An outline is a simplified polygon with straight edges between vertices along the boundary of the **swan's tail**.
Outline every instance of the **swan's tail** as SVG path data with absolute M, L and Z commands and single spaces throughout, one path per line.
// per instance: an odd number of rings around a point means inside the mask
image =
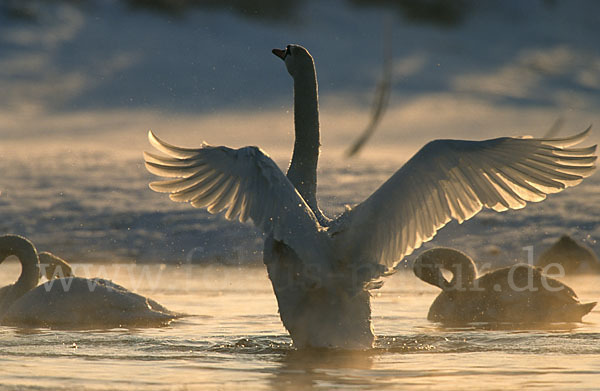
M 591 303 L 586 303 L 578 304 L 574 310 L 574 317 L 578 318 L 577 322 L 578 321 L 581 321 L 581 318 L 590 312 L 597 304 L 597 302 L 589 302 Z
M 149 308 L 156 312 L 160 313 L 172 319 L 180 318 L 185 317 L 190 315 L 188 314 L 179 312 L 175 312 L 167 309 L 167 308 L 163 306 L 159 303 L 152 299 L 148 298 L 147 299 L 147 304 Z

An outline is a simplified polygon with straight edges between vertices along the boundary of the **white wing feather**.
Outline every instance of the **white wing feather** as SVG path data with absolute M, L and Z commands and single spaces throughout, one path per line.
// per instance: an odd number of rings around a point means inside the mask
M 460 223 L 472 217 L 484 207 L 498 211 L 523 208 L 528 201 L 541 202 L 547 195 L 577 184 L 584 178 L 592 174 L 596 157 L 594 153 L 596 146 L 584 148 L 567 148 L 584 140 L 590 128 L 580 134 L 564 139 L 501 138 L 483 141 L 438 140 L 428 143 L 399 170 L 365 201 L 341 216 L 332 225 L 330 229 L 336 241 L 336 248 L 344 253 L 344 258 L 354 264 L 379 264 L 391 268 L 423 243 L 432 239 L 436 232 L 452 219 L 456 219 Z
M 194 149 L 177 147 L 161 141 L 150 131 L 148 135 L 151 144 L 160 151 L 166 153 L 168 157 L 145 152 L 146 169 L 155 175 L 177 179 L 152 182 L 149 187 L 154 191 L 168 193 L 172 200 L 180 202 L 188 202 L 196 208 L 206 207 L 210 213 L 218 213 L 226 209 L 225 217 L 230 220 L 237 218 L 242 222 L 250 218 L 258 228 L 266 234 L 272 234 L 276 240 L 284 242 L 296 252 L 304 262 L 322 265 L 328 263 L 323 258 L 329 256 L 331 244 L 326 232 L 322 230 L 313 213 L 291 183 L 272 160 L 257 147 L 247 147 L 239 149 L 232 149 L 225 147 L 213 147 L 205 144 L 200 148 Z

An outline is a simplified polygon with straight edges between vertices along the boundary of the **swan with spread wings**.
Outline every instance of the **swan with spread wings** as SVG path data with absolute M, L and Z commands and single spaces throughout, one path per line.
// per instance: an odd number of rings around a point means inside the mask
M 273 53 L 283 60 L 294 81 L 295 146 L 289 169 L 285 175 L 268 155 L 256 146 L 234 149 L 203 144 L 200 148 L 184 148 L 170 145 L 149 132 L 150 143 L 164 155 L 145 153 L 146 168 L 153 174 L 171 179 L 150 183 L 151 190 L 168 193 L 173 201 L 185 202 L 213 213 L 225 212 L 225 219 L 251 220 L 265 235 L 264 261 L 278 302 L 281 319 L 297 347 L 367 348 L 373 346 L 374 336 L 371 321 L 370 290 L 381 286 L 381 277 L 391 273 L 397 263 L 435 235 L 437 231 L 452 219 L 462 222 L 472 217 L 484 207 L 499 211 L 523 208 L 528 201 L 541 202 L 547 195 L 577 184 L 594 171 L 595 147 L 572 148 L 587 137 L 589 129 L 572 137 L 557 139 L 542 139 L 505 137 L 482 141 L 436 140 L 427 144 L 366 200 L 334 219 L 327 218 L 318 207 L 316 198 L 317 166 L 320 145 L 317 82 L 313 58 L 306 49 L 298 45 L 288 45 L 286 49 L 274 49 Z

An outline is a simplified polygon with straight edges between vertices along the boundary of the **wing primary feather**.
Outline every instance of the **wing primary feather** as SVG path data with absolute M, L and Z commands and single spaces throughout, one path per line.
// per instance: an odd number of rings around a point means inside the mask
M 496 190 L 495 192 L 494 186 L 490 184 L 482 174 L 477 175 L 472 175 L 472 185 L 476 194 L 478 195 L 479 201 L 482 207 L 484 206 L 493 209 L 498 203 L 498 199 L 500 196 Z
M 430 196 L 423 193 L 423 201 L 425 205 L 423 209 L 423 216 L 422 237 L 423 241 L 424 241 L 430 238 L 432 234 L 432 228 L 436 226 L 437 218 L 433 216 L 435 216 L 435 210 L 431 210 L 435 207 L 431 203 Z
M 226 208 L 231 202 L 235 193 L 237 186 L 238 181 L 230 178 L 225 188 L 222 189 L 221 194 L 218 200 L 216 200 L 213 204 L 208 207 L 208 211 L 211 213 L 216 214 L 220 212 Z
M 577 181 L 583 178 L 581 175 L 571 174 L 560 171 L 560 167 L 556 167 L 549 166 L 545 164 L 537 162 L 531 159 L 525 159 L 522 163 L 536 170 L 541 173 L 545 174 L 549 177 L 552 177 L 552 179 L 559 180 L 562 182 L 569 181 Z
M 151 131 L 148 132 L 148 138 L 152 146 L 153 146 L 158 150 L 170 156 L 178 158 L 189 158 L 193 157 L 197 155 L 199 150 L 206 148 L 206 146 L 204 143 L 202 148 L 184 148 L 175 146 L 165 142 L 161 140 Z
M 416 233 L 417 229 L 416 224 L 416 217 L 414 213 L 415 212 L 414 210 L 410 210 L 408 216 L 407 240 L 407 251 L 411 251 L 410 250 L 416 241 Z
M 415 208 L 410 211 L 410 221 L 412 225 L 411 234 L 409 238 L 409 245 L 413 245 L 418 239 L 421 224 L 420 219 L 419 211 Z M 415 179 L 416 176 L 412 175 L 409 182 L 410 194 L 408 195 L 410 199 L 410 204 L 413 205 L 423 201 L 419 197 L 418 193 L 419 189 Z M 389 230 L 388 229 L 384 230 L 384 235 L 388 235 Z
M 396 218 L 396 221 L 401 221 L 400 225 L 401 235 L 401 240 L 402 246 L 401 253 L 406 255 L 408 246 L 409 238 L 408 232 L 410 224 L 409 220 L 408 211 L 408 205 L 404 206 L 404 205 L 400 207 L 402 212 L 401 216 Z
M 427 218 L 425 212 L 427 208 L 416 208 L 411 211 L 414 217 L 415 229 L 415 234 L 413 239 L 412 237 L 409 243 L 413 249 L 420 240 L 426 229 L 427 223 Z M 411 204 L 416 205 L 423 203 L 424 199 L 424 192 L 423 185 L 419 178 L 419 175 L 414 175 L 410 177 L 412 181 L 410 188 L 411 196 L 412 200 Z
M 434 231 L 432 231 L 437 224 L 439 217 L 433 197 L 432 190 L 431 186 L 420 176 L 416 176 L 415 179 L 417 182 L 417 188 L 420 189 L 420 195 L 421 201 L 427 206 L 422 210 L 424 210 L 423 223 L 422 232 L 424 237 L 428 239 L 433 235 Z
M 166 165 L 153 162 L 146 162 L 145 165 L 147 170 L 153 174 L 159 176 L 175 178 L 179 178 L 188 176 L 193 174 L 203 167 L 205 163 L 197 163 L 186 167 Z
M 557 153 L 565 153 L 574 151 L 576 149 L 563 149 L 548 147 L 541 144 L 531 144 L 528 142 L 534 140 L 520 140 L 510 139 L 505 142 L 512 142 L 511 150 L 496 150 L 487 157 L 494 162 L 493 167 L 500 168 L 518 162 L 534 165 L 541 171 L 546 171 L 537 164 L 549 164 L 551 171 L 562 170 L 568 174 L 570 169 L 575 171 L 572 173 L 584 172 L 586 176 L 590 176 L 594 169 L 592 164 L 588 170 L 578 168 L 572 164 L 579 159 L 592 163 L 596 160 L 596 156 L 580 156 L 580 153 L 571 154 L 567 156 L 557 155 Z M 564 157 L 574 159 L 567 163 L 558 161 Z M 515 141 L 522 141 L 524 145 L 519 148 L 516 147 Z M 545 158 L 541 156 L 548 156 Z M 531 163 L 533 161 L 538 163 Z
M 230 182 L 234 179 L 223 175 L 220 179 L 213 184 L 210 188 L 208 188 L 203 192 L 196 195 L 188 201 L 195 207 L 202 207 L 207 206 L 208 211 L 212 213 L 210 206 L 219 199 L 222 193 Z
M 578 175 L 587 175 L 592 173 L 594 169 L 594 165 L 589 163 L 583 163 L 583 165 L 581 161 L 571 161 L 565 162 L 560 159 L 556 158 L 553 159 L 536 154 L 531 156 L 527 159 L 538 163 L 546 166 L 553 169 L 559 170 L 566 173 Z M 588 157 L 583 159 L 589 159 Z
M 486 180 L 481 182 L 488 186 L 489 191 L 495 195 L 495 199 L 496 204 L 494 206 L 490 206 L 494 211 L 501 212 L 510 209 L 510 205 L 505 198 L 499 191 L 497 186 L 492 178 L 493 172 L 483 172 L 482 174 Z
M 546 198 L 545 193 L 536 187 L 525 180 L 516 172 L 509 167 L 504 168 L 506 169 L 498 169 L 499 174 L 508 179 L 512 183 L 522 189 L 521 191 L 525 191 L 528 196 L 524 197 L 524 196 L 520 194 L 521 198 L 526 199 L 526 201 L 531 201 L 536 202 L 541 201 Z
M 490 208 L 498 203 L 497 200 L 500 196 L 489 183 L 487 183 L 484 176 L 474 170 L 474 164 L 470 158 L 466 158 L 468 164 L 463 169 L 465 172 L 465 176 L 471 179 L 471 184 L 481 204 Z M 484 170 L 489 170 L 489 166 L 485 165 Z
M 450 219 L 452 215 L 451 208 L 447 200 L 443 190 L 442 186 L 441 186 L 436 187 L 436 188 L 438 203 L 442 208 L 443 215 L 446 216 L 446 222 Z
M 179 202 L 183 202 L 190 201 L 197 196 L 202 194 L 210 189 L 214 186 L 221 180 L 224 178 L 224 174 L 213 170 L 205 180 L 193 186 L 183 190 L 176 192 L 170 194 L 170 198 L 174 201 Z
M 429 177 L 429 175 L 425 175 L 427 176 L 417 178 L 422 182 L 421 186 L 427 189 L 428 198 L 433 210 L 432 219 L 434 227 L 438 226 L 444 223 L 447 217 L 445 213 L 445 208 L 440 204 L 441 200 L 439 194 L 438 187 L 432 184 L 433 181 Z M 429 231 L 430 234 L 435 234 L 435 228 Z
M 154 154 L 149 152 L 143 152 L 145 162 L 150 162 L 157 163 L 162 165 L 175 166 L 181 166 L 186 167 L 190 165 L 190 164 L 194 164 L 198 162 L 203 161 L 201 155 L 194 156 L 194 157 L 186 159 L 175 158 L 163 155 Z
M 241 196 L 242 192 L 239 190 L 241 186 L 241 183 L 236 183 L 236 186 L 233 192 L 231 203 L 228 209 L 225 214 L 225 218 L 228 220 L 232 220 L 236 218 L 239 214 L 241 209 L 242 204 L 242 200 Z
M 597 160 L 597 156 L 586 155 L 564 156 L 553 153 L 551 150 L 539 149 L 535 152 L 535 156 L 538 156 L 565 164 L 581 166 L 593 166 Z
M 563 138 L 551 138 L 539 139 L 540 142 L 549 145 L 560 148 L 564 148 L 581 143 L 585 139 L 586 139 L 592 127 L 591 125 L 581 133 L 569 137 Z
M 241 197 L 241 203 L 239 215 L 239 222 L 243 222 L 247 221 L 249 214 L 249 210 L 248 205 L 249 201 L 248 197 L 244 194 L 242 194 Z
M 561 182 L 545 176 L 541 175 L 535 170 L 523 163 L 517 162 L 510 166 L 511 168 L 525 176 L 525 179 L 538 184 L 544 186 L 544 191 L 552 193 L 562 190 L 566 188 L 565 184 Z
M 213 172 L 211 168 L 207 166 L 199 170 L 195 173 L 188 177 L 171 180 L 158 181 L 150 183 L 150 188 L 155 191 L 160 192 L 170 192 L 170 193 L 183 191 L 192 187 L 206 180 L 206 178 L 212 174 Z
M 459 178 L 455 169 L 451 174 L 453 179 L 449 183 L 453 188 L 457 197 L 454 201 L 456 202 L 460 211 L 461 220 L 460 223 L 468 219 L 470 216 L 471 205 L 468 190 L 464 187 L 462 182 Z
M 455 178 L 455 182 L 460 188 L 464 195 L 464 197 L 460 199 L 461 202 L 465 208 L 465 215 L 469 218 L 481 209 L 482 204 L 471 186 L 469 186 L 470 181 L 461 166 L 459 164 L 454 171 L 453 169 L 453 174 Z
M 592 165 L 582 166 L 584 165 L 568 165 L 557 162 L 553 163 L 544 162 L 534 158 L 532 158 L 527 161 L 534 161 L 542 167 L 544 167 L 548 170 L 551 170 L 558 173 L 578 177 L 578 179 L 584 178 L 589 176 L 595 171 L 595 167 Z
M 522 208 L 526 205 L 526 201 L 521 198 L 518 194 L 514 192 L 512 188 L 505 182 L 505 178 L 498 172 L 494 172 L 489 175 L 491 182 L 498 188 L 504 199 L 508 204 L 509 209 L 518 209 Z
M 423 212 L 423 208 L 419 208 L 414 210 L 416 226 L 415 235 L 413 246 L 414 247 L 416 247 L 421 240 L 421 237 L 423 233 L 423 229 L 425 221 L 424 220 Z
M 588 157 L 592 155 L 596 150 L 597 146 L 595 145 L 588 147 L 577 148 L 561 149 L 554 147 L 549 145 L 541 144 L 539 148 L 541 150 L 549 151 L 558 156 L 563 156 L 567 157 L 571 156 L 576 157 Z
M 451 212 L 451 216 L 457 220 L 460 224 L 465 220 L 465 216 L 463 212 L 462 207 L 458 202 L 459 197 L 451 181 L 447 179 L 447 181 L 442 182 L 445 189 L 445 195 L 448 202 L 450 206 Z
M 434 213 L 435 217 L 435 227 L 433 231 L 434 235 L 437 228 L 441 225 L 445 223 L 446 217 L 444 214 L 442 205 L 440 205 L 440 200 L 438 194 L 438 188 L 434 187 L 430 189 L 431 193 L 430 199 L 433 206 Z

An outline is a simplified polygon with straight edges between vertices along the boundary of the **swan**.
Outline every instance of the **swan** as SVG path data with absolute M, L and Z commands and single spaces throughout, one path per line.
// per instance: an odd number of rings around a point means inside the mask
M 38 284 L 40 275 L 39 259 L 32 243 L 26 238 L 16 235 L 5 235 L 0 237 L 0 263 L 4 261 L 8 256 L 14 255 L 20 260 L 22 269 L 18 280 L 13 284 L 0 288 L 0 319 L 9 307 L 26 293 L 35 288 Z
M 510 323 L 580 322 L 583 316 L 590 312 L 597 303 L 581 303 L 572 289 L 558 281 L 543 274 L 540 269 L 526 264 L 519 264 L 494 270 L 478 277 L 475 264 L 469 256 L 457 250 L 449 248 L 434 248 L 419 255 L 415 261 L 413 271 L 421 280 L 443 289 L 430 307 L 427 320 L 450 324 L 463 324 L 475 322 Z M 452 272 L 452 280 L 448 281 L 442 274 L 441 269 Z
M 0 324 L 15 326 L 68 328 L 150 327 L 164 325 L 181 315 L 168 310 L 153 300 L 132 292 L 121 286 L 110 281 L 98 278 L 91 279 L 76 277 L 68 277 L 52 279 L 53 274 L 47 275 L 50 281 L 38 286 L 40 275 L 39 256 L 33 243 L 24 237 L 16 235 L 5 235 L 0 237 L 0 264 L 7 256 L 14 255 L 19 259 L 22 266 L 22 272 L 16 283 L 0 289 Z M 48 252 L 42 258 L 51 265 L 68 266 L 67 262 Z
M 578 243 L 568 235 L 563 235 L 559 240 L 541 254 L 536 263 L 537 266 L 544 268 L 554 264 L 561 266 L 566 274 L 591 273 L 600 273 L 600 262 L 592 249 L 582 244 Z
M 38 257 L 40 266 L 40 277 L 45 276 L 47 280 L 51 280 L 54 278 L 59 278 L 70 277 L 74 276 L 73 273 L 72 268 L 68 262 L 61 258 L 49 252 L 44 251 L 38 253 Z
M 149 130 L 149 142 L 162 154 L 144 152 L 145 165 L 151 174 L 169 178 L 149 183 L 152 190 L 169 194 L 171 200 L 206 208 L 212 214 L 225 211 L 225 219 L 251 220 L 265 234 L 264 261 L 278 304 L 280 316 L 296 347 L 326 347 L 356 349 L 370 348 L 374 342 L 369 291 L 382 286 L 381 277 L 388 275 L 402 258 L 433 237 L 437 231 L 452 219 L 463 222 L 485 207 L 498 211 L 523 208 L 527 201 L 541 201 L 550 193 L 555 193 L 579 183 L 593 172 L 595 146 L 583 148 L 568 148 L 584 140 L 589 131 L 564 139 L 526 139 L 506 137 L 483 141 L 435 140 L 426 145 L 366 200 L 331 220 L 317 206 L 316 193 L 319 149 L 318 88 L 313 58 L 303 46 L 289 44 L 286 49 L 274 49 L 273 53 L 282 60 L 293 79 L 295 140 L 291 162 L 286 176 L 267 154 L 257 147 L 231 148 L 204 144 L 199 148 L 184 148 L 165 143 Z

